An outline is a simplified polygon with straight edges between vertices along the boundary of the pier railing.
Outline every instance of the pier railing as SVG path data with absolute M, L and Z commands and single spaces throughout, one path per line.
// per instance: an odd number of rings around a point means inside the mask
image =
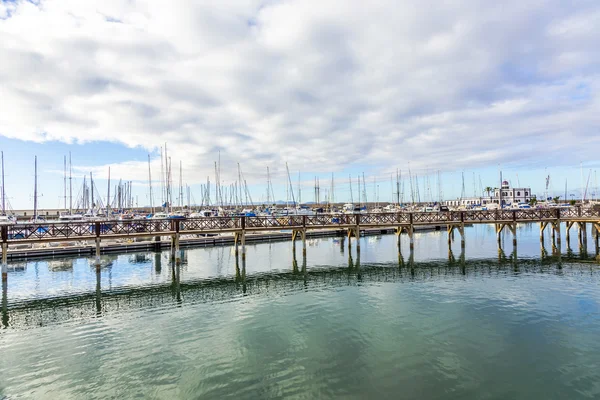
M 600 210 L 576 208 L 550 209 L 499 210 L 475 211 L 425 212 L 411 212 L 360 214 L 330 214 L 246 217 L 242 216 L 222 217 L 208 217 L 188 219 L 140 220 L 125 220 L 66 222 L 43 222 L 10 224 L 0 225 L 2 243 L 11 243 L 41 241 L 59 241 L 88 240 L 96 238 L 110 238 L 144 236 L 163 236 L 176 234 L 192 234 L 246 231 L 260 231 L 294 229 L 340 229 L 361 227 L 396 227 L 418 225 L 543 222 L 550 221 L 582 221 L 587 220 L 600 221 Z

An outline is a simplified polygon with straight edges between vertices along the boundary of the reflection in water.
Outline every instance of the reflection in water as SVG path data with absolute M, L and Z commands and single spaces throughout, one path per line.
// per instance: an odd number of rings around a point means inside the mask
M 97 265 L 96 270 L 96 315 L 97 317 L 101 317 L 102 313 L 102 302 L 101 281 L 101 267 Z
M 9 325 L 8 302 L 7 297 L 7 292 L 8 284 L 6 280 L 2 280 L 2 324 L 4 328 L 7 328 Z
M 174 294 L 176 300 L 179 305 L 182 301 L 181 294 L 180 279 L 181 267 L 180 263 L 175 261 L 176 260 L 171 260 L 172 283 L 172 290 Z
M 49 270 L 54 271 L 69 271 L 73 269 L 73 265 L 74 261 L 73 259 L 63 259 L 59 260 L 51 260 L 47 262 Z
M 530 234 L 530 240 L 519 238 L 519 249 L 498 253 L 494 227 L 473 229 L 467 238 L 468 258 L 456 242 L 449 251 L 445 234 L 417 234 L 414 251 L 409 251 L 408 235 L 356 239 L 346 254 L 345 239 L 322 239 L 297 261 L 296 246 L 289 242 L 249 245 L 246 259 L 236 255 L 232 246 L 182 251 L 183 264 L 167 261 L 168 253 L 112 256 L 111 266 L 88 268 L 88 258 L 69 258 L 72 267 L 65 271 L 39 260 L 16 274 L 12 269 L 7 284 L 3 283 L 0 377 L 0 395 L 31 398 L 92 398 L 99 393 L 122 393 L 124 398 L 153 398 L 159 392 L 163 398 L 235 398 L 306 397 L 374 398 L 391 397 L 400 392 L 411 398 L 477 397 L 506 398 L 512 393 L 549 398 L 599 397 L 598 387 L 588 383 L 600 381 L 598 369 L 590 367 L 599 353 L 598 266 L 571 252 L 550 252 L 550 241 L 540 243 L 538 231 L 519 231 L 520 236 Z M 529 362 L 534 359 L 547 371 L 532 382 Z
M 154 267 L 156 274 L 160 274 L 161 273 L 162 265 L 162 253 L 160 252 L 155 252 L 154 255 Z

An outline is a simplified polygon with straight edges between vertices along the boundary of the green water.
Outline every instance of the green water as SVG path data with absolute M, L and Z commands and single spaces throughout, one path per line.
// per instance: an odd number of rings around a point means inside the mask
M 553 399 L 600 398 L 600 266 L 589 262 L 594 249 L 562 249 L 561 257 L 550 257 L 540 247 L 537 227 L 521 226 L 516 257 L 508 236 L 505 253 L 498 254 L 492 226 L 467 228 L 467 247 L 462 257 L 459 244 L 449 256 L 445 233 L 418 233 L 412 257 L 404 237 L 400 260 L 394 235 L 362 238 L 359 254 L 354 241 L 350 254 L 346 242 L 330 238 L 309 241 L 305 261 L 299 246 L 295 261 L 290 242 L 266 243 L 248 246 L 247 261 L 237 260 L 231 247 L 193 249 L 185 251 L 180 268 L 171 264 L 167 254 L 131 254 L 106 258 L 99 274 L 87 259 L 12 263 L 3 294 L 0 340 L 0 394 L 9 398 L 57 399 L 134 398 L 175 399 L 237 398 L 242 399 L 276 398 Z

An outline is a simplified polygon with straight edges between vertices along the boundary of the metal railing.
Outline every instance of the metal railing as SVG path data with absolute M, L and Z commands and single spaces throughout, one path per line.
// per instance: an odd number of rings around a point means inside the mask
M 222 232 L 246 230 L 253 231 L 261 231 L 291 229 L 340 229 L 359 226 L 378 227 L 410 225 L 463 224 L 483 223 L 532 222 L 582 220 L 600 221 L 600 210 L 576 208 L 556 209 L 498 210 L 474 211 L 424 212 L 410 212 L 363 214 L 317 214 L 313 215 L 261 216 L 206 217 L 189 219 L 135 220 L 117 221 L 37 222 L 0 225 L 2 242 L 81 240 L 87 240 L 99 237 L 156 236 L 178 234 L 192 234 L 206 232 Z

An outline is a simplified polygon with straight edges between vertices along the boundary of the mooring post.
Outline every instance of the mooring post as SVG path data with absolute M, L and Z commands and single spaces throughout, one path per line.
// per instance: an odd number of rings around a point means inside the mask
M 355 235 L 357 242 L 357 252 L 360 252 L 360 214 L 357 214 L 355 217 Z
M 175 243 L 175 239 L 174 235 L 171 235 L 170 238 L 170 256 L 169 254 L 170 260 L 173 260 L 175 257 L 175 247 L 174 249 Z
M 245 239 L 246 216 L 242 216 L 244 217 L 241 217 L 241 229 L 242 227 L 241 235 L 240 240 L 241 238 L 242 255 L 242 259 L 244 267 L 245 267 L 246 252 Z
M 181 264 L 180 241 L 180 220 L 175 220 L 175 234 L 174 238 L 175 244 L 175 260 L 177 265 Z
M 306 231 L 304 228 L 301 232 L 302 244 L 303 248 L 302 253 L 303 251 L 303 257 L 306 257 L 307 253 L 307 248 L 306 235 Z
M 292 267 L 293 273 L 297 273 L 298 271 L 298 266 L 296 254 L 296 247 L 295 242 L 293 242 L 292 251 Z
M 235 253 L 236 258 L 239 254 L 239 234 L 238 232 L 234 232 Z M 294 237 L 295 236 L 292 236 L 292 240 L 293 246 L 295 246 Z
M 100 246 L 100 241 L 101 241 L 99 237 L 96 237 L 95 241 L 95 245 L 96 249 L 95 262 L 96 267 L 99 267 L 101 263 L 100 258 L 101 249 Z
M 2 252 L 2 265 L 1 269 L 2 275 L 2 281 L 5 282 L 7 281 L 7 274 L 8 270 L 7 263 L 8 241 L 8 226 L 2 226 L 1 228 Z
M 412 211 L 409 215 L 409 228 L 408 226 L 409 242 L 410 244 L 409 247 L 411 253 L 414 249 L 414 231 L 413 218 L 413 214 Z
M 595 247 L 595 251 L 597 256 L 600 255 L 600 223 L 596 223 L 595 225 L 594 223 L 594 235 Z
M 465 232 L 464 227 L 465 229 L 464 218 L 464 212 L 461 212 L 460 217 L 461 219 L 461 223 L 459 227 L 459 232 L 461 236 L 461 251 L 464 252 L 466 240 L 465 236 Z
M 6 242 L 2 242 L 2 281 L 7 281 L 7 271 L 8 273 L 7 259 L 8 243 Z
M 399 260 L 400 260 L 402 256 L 401 253 L 401 235 L 402 229 L 403 228 L 400 227 L 396 228 L 395 232 L 397 236 L 397 247 Z

